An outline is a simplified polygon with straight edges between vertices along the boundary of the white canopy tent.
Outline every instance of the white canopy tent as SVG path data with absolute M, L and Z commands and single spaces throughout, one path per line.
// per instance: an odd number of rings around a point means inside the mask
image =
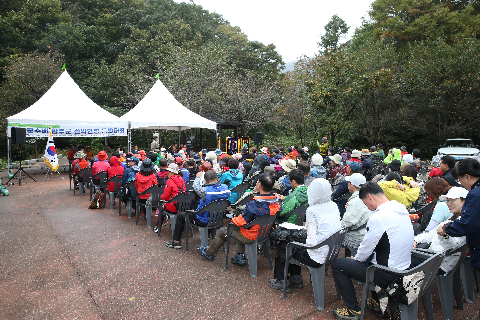
M 87 97 L 65 70 L 48 91 L 36 102 L 28 108 L 15 115 L 7 117 L 8 155 L 8 159 L 10 159 L 10 149 L 11 127 L 17 127 L 26 128 L 26 137 L 48 137 L 51 128 L 53 137 L 94 137 L 127 136 L 128 122 L 124 121 L 102 108 Z
M 204 128 L 217 130 L 217 123 L 207 119 L 191 111 L 178 102 L 175 98 L 163 84 L 159 79 L 145 96 L 135 107 L 120 118 L 121 120 L 128 121 L 130 129 L 155 129 L 178 130 L 180 135 L 180 131 L 193 128 Z M 129 152 L 131 149 L 129 135 Z

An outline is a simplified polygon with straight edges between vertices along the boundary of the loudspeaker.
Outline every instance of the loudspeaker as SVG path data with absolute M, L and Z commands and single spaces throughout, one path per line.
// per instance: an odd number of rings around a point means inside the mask
M 261 145 L 263 142 L 263 133 L 261 132 L 256 132 L 254 135 L 254 145 Z
M 12 127 L 11 129 L 11 133 L 12 143 L 15 144 L 26 144 L 26 128 Z

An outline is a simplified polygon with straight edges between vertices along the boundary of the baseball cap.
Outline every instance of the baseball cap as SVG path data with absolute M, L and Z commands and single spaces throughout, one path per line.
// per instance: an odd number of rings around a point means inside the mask
M 448 200 L 446 199 L 451 199 L 466 198 L 468 192 L 469 191 L 464 188 L 460 187 L 452 187 L 448 192 L 446 195 L 443 195 L 439 197 L 439 200 L 444 201 Z
M 345 179 L 345 180 L 350 182 L 351 183 L 356 187 L 359 188 L 364 184 L 366 183 L 366 179 L 362 174 L 358 173 L 355 173 L 350 176 L 346 176 Z

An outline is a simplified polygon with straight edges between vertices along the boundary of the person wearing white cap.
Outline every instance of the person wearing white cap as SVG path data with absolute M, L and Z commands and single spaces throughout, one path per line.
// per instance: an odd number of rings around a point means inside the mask
M 338 154 L 336 154 L 332 156 L 331 155 L 330 160 L 332 168 L 330 172 L 329 178 L 331 179 L 335 179 L 336 176 L 345 174 L 345 168 L 341 165 L 342 157 Z
M 352 175 L 344 177 L 347 182 L 348 180 L 348 191 L 352 194 L 346 205 L 346 210 L 341 221 L 341 226 L 344 228 L 350 228 L 355 230 L 347 232 L 343 244 L 345 248 L 346 256 L 350 256 L 350 249 L 357 249 L 359 246 L 365 235 L 366 230 L 365 225 L 373 212 L 367 208 L 363 201 L 359 197 L 359 192 L 362 185 L 366 183 L 366 179 L 361 173 L 353 173 Z
M 432 229 L 431 231 L 417 235 L 415 238 L 414 247 L 420 246 L 418 247 L 426 248 L 428 245 L 428 249 L 435 252 L 442 252 L 462 245 L 466 243 L 466 236 L 458 237 L 441 236 L 437 234 L 437 229 Z M 465 202 L 465 198 L 468 196 L 468 191 L 462 187 L 454 187 L 449 190 L 447 194 L 439 197 L 441 201 L 447 201 L 447 205 L 452 215 L 448 221 L 451 222 L 461 218 L 462 208 Z M 445 257 L 442 262 L 438 274 L 443 274 L 449 272 L 454 267 L 458 260 L 459 256 L 454 255 Z M 412 265 L 415 266 L 421 264 L 424 260 L 420 259 L 415 256 L 412 256 Z

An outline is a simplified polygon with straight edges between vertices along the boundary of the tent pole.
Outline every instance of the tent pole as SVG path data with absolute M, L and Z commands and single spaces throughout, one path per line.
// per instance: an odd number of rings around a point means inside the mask
M 128 139 L 127 137 L 128 141 L 128 152 L 131 152 L 131 123 L 129 120 L 128 125 L 127 133 Z
M 105 150 L 107 150 L 108 144 L 108 137 L 105 137 L 104 140 Z
M 180 145 L 181 141 L 180 143 L 181 139 L 181 127 L 179 127 L 178 133 L 179 131 L 178 140 L 178 146 L 180 149 Z
M 9 180 L 11 177 L 10 167 L 11 149 L 11 137 L 7 134 L 7 160 L 8 176 Z M 8 134 L 8 126 L 7 128 L 7 132 Z

